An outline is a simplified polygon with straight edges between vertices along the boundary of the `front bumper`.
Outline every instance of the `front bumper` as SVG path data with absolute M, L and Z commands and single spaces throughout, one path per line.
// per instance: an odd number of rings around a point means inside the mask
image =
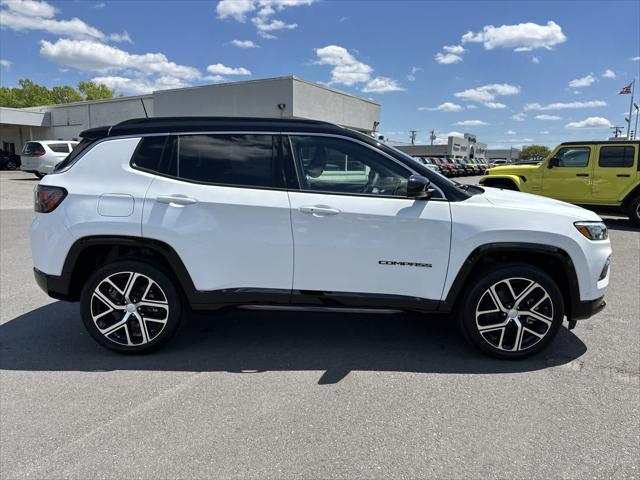
M 34 267 L 34 274 L 36 282 L 41 289 L 49 296 L 58 300 L 71 301 L 69 293 L 70 287 L 70 279 L 68 275 L 56 276 L 47 274 Z
M 606 307 L 606 302 L 603 295 L 595 300 L 577 302 L 577 304 L 572 308 L 570 321 L 583 320 L 591 317 L 595 315 L 601 311 Z

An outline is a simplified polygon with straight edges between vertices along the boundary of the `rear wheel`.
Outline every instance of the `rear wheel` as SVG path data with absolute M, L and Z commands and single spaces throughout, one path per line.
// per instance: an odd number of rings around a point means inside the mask
M 9 160 L 6 164 L 6 169 L 9 170 L 16 170 L 18 167 L 19 166 L 17 161 L 15 160 Z
M 81 312 L 84 325 L 95 340 L 102 345 L 114 351 L 125 353 L 142 353 L 151 351 L 159 347 L 171 339 L 180 325 L 182 308 L 181 299 L 176 287 L 165 273 L 151 264 L 137 261 L 118 261 L 103 266 L 91 276 L 86 283 L 81 295 Z
M 45 174 L 39 173 L 40 172 L 35 172 L 36 177 L 40 179 L 44 178 Z
M 530 265 L 513 263 L 497 268 L 488 269 L 481 272 L 472 283 L 472 287 L 463 304 L 460 320 L 463 332 L 471 343 L 485 353 L 496 357 L 514 359 L 523 358 L 538 352 L 547 346 L 553 339 L 561 326 L 564 316 L 564 302 L 559 288 L 553 279 L 543 271 Z
M 626 207 L 626 212 L 632 222 L 639 226 L 640 226 L 640 194 L 638 194 L 634 197 L 631 200 L 627 202 Z

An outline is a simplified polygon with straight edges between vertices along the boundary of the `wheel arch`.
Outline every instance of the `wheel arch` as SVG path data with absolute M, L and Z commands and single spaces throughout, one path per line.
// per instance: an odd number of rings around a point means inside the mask
M 78 301 L 84 283 L 95 269 L 113 260 L 125 258 L 132 258 L 153 263 L 162 268 L 177 282 L 177 286 L 182 289 L 188 300 L 192 299 L 195 289 L 193 282 L 187 270 L 179 256 L 172 247 L 161 241 L 137 237 L 123 236 L 92 236 L 79 239 L 71 246 L 64 263 L 61 279 L 66 284 L 66 288 L 59 288 L 59 290 L 66 290 L 66 294 L 62 296 L 64 300 L 73 301 Z
M 640 195 L 640 182 L 637 183 L 637 184 L 626 193 L 622 196 L 622 202 L 621 200 L 622 205 L 626 208 L 628 202 L 632 199 L 636 197 L 636 195 Z
M 503 186 L 508 184 L 513 186 L 516 191 L 521 191 L 522 178 L 516 175 L 486 175 L 480 179 L 480 184 L 487 187 L 493 187 L 500 188 Z
M 550 275 L 558 284 L 563 294 L 567 317 L 572 319 L 572 313 L 577 311 L 580 300 L 579 286 L 574 264 L 567 252 L 557 247 L 542 244 L 513 242 L 483 244 L 472 251 L 463 263 L 447 293 L 446 298 L 441 302 L 439 310 L 445 313 L 454 312 L 462 295 L 469 282 L 482 269 L 495 263 L 516 262 L 526 263 L 541 269 Z

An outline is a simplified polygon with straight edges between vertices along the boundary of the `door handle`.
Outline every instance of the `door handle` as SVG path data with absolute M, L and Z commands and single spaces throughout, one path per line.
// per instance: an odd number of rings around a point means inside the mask
M 576 175 L 576 176 L 581 177 L 587 177 L 590 175 L 586 173 L 579 173 L 577 174 Z
M 620 177 L 630 177 L 630 174 L 618 174 L 615 176 Z
M 166 196 L 160 196 L 156 197 L 156 201 L 160 203 L 168 204 L 183 205 L 192 205 L 197 203 L 197 200 L 193 198 L 181 195 L 170 195 Z
M 340 210 L 331 207 L 325 206 L 303 206 L 299 207 L 299 211 L 303 213 L 312 214 L 316 216 L 335 215 L 340 213 Z

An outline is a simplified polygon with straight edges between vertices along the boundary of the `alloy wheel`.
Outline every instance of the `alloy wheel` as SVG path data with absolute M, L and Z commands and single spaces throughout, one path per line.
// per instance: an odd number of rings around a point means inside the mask
M 165 327 L 169 318 L 169 306 L 166 295 L 157 282 L 145 275 L 134 272 L 119 272 L 109 276 L 101 281 L 94 290 L 91 299 L 91 315 L 94 323 L 101 334 L 110 340 L 120 345 L 135 346 L 146 344 L 152 341 L 160 335 Z
M 482 338 L 493 347 L 503 351 L 513 352 L 526 350 L 532 347 L 542 340 L 550 330 L 554 316 L 554 305 L 548 292 L 538 283 L 532 280 L 524 278 L 508 278 L 495 283 L 485 290 L 476 306 L 475 317 L 476 326 Z

